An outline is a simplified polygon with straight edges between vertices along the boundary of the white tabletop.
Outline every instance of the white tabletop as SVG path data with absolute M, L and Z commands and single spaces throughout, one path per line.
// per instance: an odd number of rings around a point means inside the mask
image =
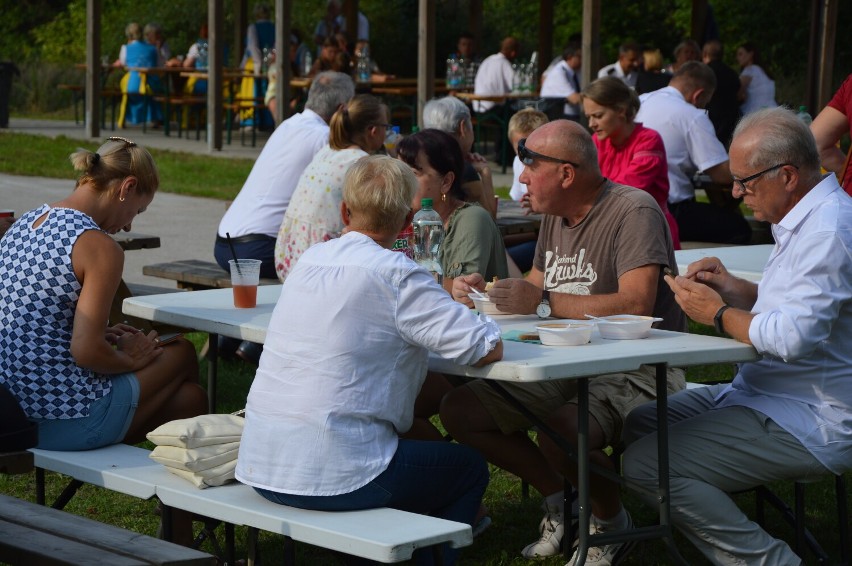
M 693 262 L 705 257 L 718 257 L 729 272 L 738 277 L 756 282 L 761 280 L 764 268 L 773 249 L 773 244 L 689 249 L 687 250 L 679 250 L 675 252 L 679 273 L 685 273 L 688 265 Z
M 249 309 L 238 309 L 233 306 L 233 293 L 231 288 L 132 297 L 125 300 L 123 306 L 124 314 L 151 321 L 169 324 L 246 340 L 257 343 L 264 343 L 271 314 L 281 290 L 281 285 L 258 286 L 257 307 Z
M 757 360 L 756 351 L 748 345 L 729 339 L 656 330 L 649 337 L 639 340 L 603 340 L 595 330 L 589 345 L 554 347 L 511 341 L 504 342 L 504 357 L 502 361 L 483 368 L 463 366 L 432 356 L 429 367 L 435 371 L 507 381 L 537 381 L 636 370 L 641 364 L 667 363 L 679 367 L 701 364 Z M 237 309 L 233 307 L 231 289 L 221 289 L 136 297 L 125 299 L 123 313 L 145 319 L 263 343 L 271 314 L 282 286 L 261 286 L 258 291 L 258 306 L 253 309 Z M 534 332 L 537 319 L 533 316 L 495 316 L 504 331 L 522 330 Z

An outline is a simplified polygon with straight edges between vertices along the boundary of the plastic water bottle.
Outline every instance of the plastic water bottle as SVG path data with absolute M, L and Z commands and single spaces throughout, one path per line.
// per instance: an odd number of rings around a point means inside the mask
M 807 112 L 807 108 L 805 105 L 801 105 L 797 113 L 797 117 L 806 125 L 810 126 L 813 121 L 811 115 Z
M 208 55 L 209 47 L 207 42 L 202 42 L 199 47 L 198 52 L 198 57 L 197 68 L 204 69 L 208 68 Z
M 302 76 L 306 77 L 310 74 L 313 64 L 312 57 L 310 51 L 305 50 L 302 67 Z
M 463 86 L 464 74 L 463 68 L 460 63 L 461 62 L 453 55 L 447 59 L 446 76 L 446 85 L 448 89 L 456 89 Z
M 423 198 L 421 202 L 421 208 L 414 216 L 412 222 L 414 245 L 414 258 L 417 263 L 431 273 L 438 284 L 442 284 L 443 278 L 443 272 L 439 260 L 439 249 L 444 236 L 444 229 L 443 222 L 440 216 L 433 208 L 433 198 Z
M 388 155 L 395 158 L 397 154 L 396 148 L 398 141 L 402 138 L 399 126 L 393 126 L 387 130 L 384 146 Z
M 369 82 L 371 79 L 371 67 L 369 58 L 363 55 L 358 59 L 357 66 L 357 80 L 360 82 Z

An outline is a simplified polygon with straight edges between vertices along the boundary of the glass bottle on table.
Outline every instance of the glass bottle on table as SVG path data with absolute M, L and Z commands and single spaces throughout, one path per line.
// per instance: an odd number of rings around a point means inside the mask
M 443 273 L 439 258 L 439 251 L 444 235 L 444 229 L 443 222 L 439 214 L 433 208 L 433 199 L 424 197 L 421 201 L 421 208 L 414 216 L 412 222 L 414 258 L 417 263 L 431 273 L 440 286 L 443 282 Z
M 311 53 L 307 50 L 304 55 L 302 67 L 302 76 L 307 77 L 310 75 L 313 64 Z

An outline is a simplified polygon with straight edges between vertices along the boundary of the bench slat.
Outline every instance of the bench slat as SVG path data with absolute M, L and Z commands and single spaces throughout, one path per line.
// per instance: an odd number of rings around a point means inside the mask
M 0 494 L 0 534 L 8 532 L 11 536 L 0 536 L 0 546 L 32 553 L 38 556 L 53 557 L 56 564 L 163 565 L 182 566 L 215 564 L 215 558 L 208 554 L 128 530 Z M 37 563 L 31 559 L 19 563 Z
M 152 264 L 143 266 L 143 275 L 158 277 L 177 281 L 179 287 L 194 289 L 227 288 L 231 287 L 230 275 L 223 270 L 218 264 L 206 261 L 190 259 L 164 263 Z M 281 284 L 277 279 L 260 279 L 259 285 Z

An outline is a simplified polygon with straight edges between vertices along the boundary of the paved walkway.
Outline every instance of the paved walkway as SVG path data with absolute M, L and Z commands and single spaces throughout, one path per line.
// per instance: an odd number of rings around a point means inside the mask
M 227 206 L 226 201 L 159 193 L 146 212 L 137 217 L 133 224 L 134 232 L 158 235 L 161 240 L 161 248 L 129 251 L 125 254 L 124 278 L 127 282 L 174 288 L 173 282 L 157 278 L 147 277 L 142 274 L 142 267 L 148 264 L 186 259 L 213 261 L 213 246 L 219 221 Z M 257 147 L 241 146 L 237 135 L 232 145 L 212 154 L 208 151 L 206 142 L 189 139 L 179 139 L 174 135 L 166 137 L 161 130 L 149 130 L 144 135 L 139 127 L 113 131 L 102 130 L 103 137 L 97 140 L 87 138 L 83 127 L 72 122 L 22 119 L 11 118 L 9 131 L 55 137 L 64 136 L 77 140 L 101 141 L 112 134 L 127 137 L 146 147 L 208 155 L 224 158 L 257 158 L 267 137 L 259 138 Z M 0 174 L 0 208 L 15 210 L 17 216 L 44 203 L 50 203 L 62 199 L 73 190 L 73 181 Z M 496 173 L 494 186 L 507 186 L 511 184 L 511 176 Z M 75 149 L 69 144 L 69 154 Z

